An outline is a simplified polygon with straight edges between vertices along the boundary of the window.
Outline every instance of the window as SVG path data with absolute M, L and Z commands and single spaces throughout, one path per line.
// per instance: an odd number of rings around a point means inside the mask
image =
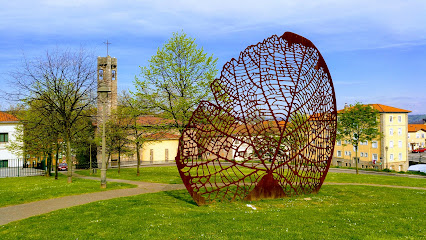
M 372 154 L 372 160 L 376 160 L 377 162 L 378 158 L 378 154 Z
M 377 141 L 373 141 L 372 144 L 372 148 L 378 148 L 378 142 Z
M 389 116 L 389 122 L 393 123 L 392 122 L 393 118 L 392 116 Z
M 154 152 L 153 151 L 155 150 L 151 149 L 150 150 L 150 162 L 152 163 L 154 160 Z
M 408 138 L 410 138 L 410 134 L 408 132 L 407 136 L 408 134 Z
M 362 157 L 364 157 L 364 153 L 362 151 L 360 155 Z
M 99 74 L 99 79 L 102 80 L 103 80 L 103 70 L 101 69 L 99 69 L 98 76 Z
M 420 133 L 416 133 L 416 138 L 420 138 Z
M 339 140 L 338 142 L 337 140 L 337 145 L 340 146 L 341 144 L 341 140 Z
M 402 121 L 402 116 L 398 116 L 398 122 L 401 123 Z
M 116 70 L 112 70 L 112 80 L 116 80 Z
M 392 137 L 393 133 L 393 128 L 390 128 L 389 132 L 389 136 L 390 134 Z
M 401 148 L 402 148 L 402 141 L 400 141 L 402 140 L 398 141 L 398 147 Z
M 389 146 L 391 148 L 393 148 L 393 141 L 390 141 Z
M 402 158 L 402 153 L 399 153 L 398 156 L 398 160 L 400 160 L 401 162 Z
M 342 152 L 341 151 L 337 151 L 337 157 L 341 157 L 342 156 Z
M 398 128 L 398 135 L 401 136 L 402 134 L 402 128 Z
M 8 142 L 8 133 L 0 133 L 0 142 Z
M 367 157 L 368 157 L 368 153 L 364 153 L 364 156 Z
M 356 151 L 356 149 L 354 145 L 353 150 L 355 153 Z
M 368 145 L 368 141 L 364 141 L 366 142 L 363 142 L 363 145 Z
M 348 141 L 346 140 L 344 140 L 344 144 L 348 144 Z
M 392 162 L 394 158 L 393 159 L 393 154 L 390 154 L 389 158 Z
M 0 168 L 7 168 L 8 166 L 8 160 L 0 160 Z

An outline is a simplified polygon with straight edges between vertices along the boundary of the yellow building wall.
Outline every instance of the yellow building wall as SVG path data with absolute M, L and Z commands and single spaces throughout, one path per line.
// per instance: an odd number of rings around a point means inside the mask
M 141 161 L 147 163 L 159 163 L 174 162 L 177 154 L 179 139 L 172 139 L 170 140 L 165 140 L 151 141 L 145 142 L 142 148 L 141 155 Z
M 360 161 L 357 167 L 373 167 L 373 154 L 377 154 L 376 166 L 382 169 L 386 168 L 398 171 L 407 171 L 408 165 L 408 144 L 407 140 L 408 136 L 408 115 L 405 113 L 380 113 L 380 118 L 379 129 L 382 133 L 382 138 L 370 141 L 365 145 L 363 144 L 359 144 L 358 155 Z M 344 147 L 345 143 L 342 139 L 340 145 L 337 140 L 334 151 L 333 165 L 349 166 L 354 167 L 355 165 L 355 151 L 352 145 L 348 144 Z M 377 141 L 377 148 L 373 148 L 373 141 Z M 345 152 L 350 153 L 350 155 L 345 155 Z M 342 154 L 338 157 L 338 151 Z M 392 154 L 393 159 L 390 158 Z M 392 116 L 392 122 L 390 119 Z
M 382 120 L 381 118 L 383 136 L 382 141 L 382 150 L 384 154 L 383 164 L 385 165 L 385 168 L 391 169 L 397 171 L 406 171 L 408 167 L 408 150 L 407 146 L 408 124 L 408 114 L 404 113 L 381 113 Z
M 426 132 L 422 130 L 420 130 L 416 132 L 409 132 L 407 136 L 408 137 L 407 142 L 407 146 L 409 151 L 413 150 L 412 145 L 410 144 L 414 144 L 414 149 L 423 148 L 426 146 Z

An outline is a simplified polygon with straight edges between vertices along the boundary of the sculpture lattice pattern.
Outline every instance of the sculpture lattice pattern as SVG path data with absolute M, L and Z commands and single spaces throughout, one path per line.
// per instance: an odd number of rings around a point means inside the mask
M 251 200 L 266 198 L 276 198 L 319 191 L 329 167 L 333 152 L 336 134 L 337 121 L 335 94 L 329 71 L 320 53 L 310 41 L 293 33 L 287 32 L 280 37 L 273 36 L 256 45 L 249 46 L 240 55 L 238 60 L 233 59 L 224 65 L 220 78 L 210 84 L 215 99 L 211 102 L 203 101 L 195 111 L 181 137 L 176 162 L 183 181 L 194 200 L 200 205 L 215 201 L 242 199 Z

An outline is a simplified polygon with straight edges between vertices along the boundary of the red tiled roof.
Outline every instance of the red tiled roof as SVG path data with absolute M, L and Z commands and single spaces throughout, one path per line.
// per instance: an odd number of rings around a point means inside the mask
M 168 139 L 166 140 L 171 139 L 169 140 L 174 139 L 178 139 L 181 137 L 178 135 L 165 132 L 159 132 L 148 136 L 147 138 L 153 140 L 163 140 Z
M 163 118 L 154 116 L 146 115 L 148 116 L 142 116 L 138 117 L 137 122 L 138 124 L 146 126 L 147 125 L 158 125 L 165 124 L 163 125 L 170 124 L 174 123 L 174 120 L 168 119 Z
M 18 118 L 17 118 L 11 114 L 3 112 L 0 112 L 0 122 L 15 122 L 19 121 Z
M 377 110 L 381 113 L 408 113 L 412 111 L 397 108 L 389 106 L 388 106 L 381 104 L 365 104 L 373 107 L 373 109 Z M 343 109 L 339 110 L 338 109 L 338 113 L 341 113 L 345 110 Z
M 416 132 L 420 130 L 422 130 L 426 132 L 426 125 L 422 124 L 408 124 L 408 132 Z

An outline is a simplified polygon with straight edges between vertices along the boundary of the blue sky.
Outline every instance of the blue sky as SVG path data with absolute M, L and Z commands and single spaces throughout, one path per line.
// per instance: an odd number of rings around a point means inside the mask
M 106 56 L 105 40 L 110 40 L 110 55 L 118 59 L 118 89 L 133 89 L 132 81 L 139 72 L 139 66 L 145 66 L 149 59 L 171 36 L 174 31 L 184 31 L 209 53 L 219 58 L 218 63 L 219 72 L 224 64 L 232 58 L 237 58 L 240 52 L 249 45 L 254 44 L 274 34 L 281 35 L 288 30 L 310 39 L 321 52 L 330 70 L 334 83 L 338 108 L 342 108 L 345 103 L 379 103 L 409 110 L 416 114 L 426 113 L 425 83 L 426 79 L 426 1 L 422 0 L 372 0 L 276 1 L 269 0 L 257 1 L 248 0 L 244 1 L 221 0 L 213 1 L 179 0 L 162 1 L 100 0 L 35 0 L 27 1 L 16 0 L 3 2 L 0 11 L 0 81 L 2 91 L 8 91 L 8 71 L 19 65 L 24 54 L 28 58 L 36 57 L 53 48 L 77 48 L 81 46 L 94 50 L 96 56 Z M 0 107 L 6 110 L 10 104 L 1 98 Z

